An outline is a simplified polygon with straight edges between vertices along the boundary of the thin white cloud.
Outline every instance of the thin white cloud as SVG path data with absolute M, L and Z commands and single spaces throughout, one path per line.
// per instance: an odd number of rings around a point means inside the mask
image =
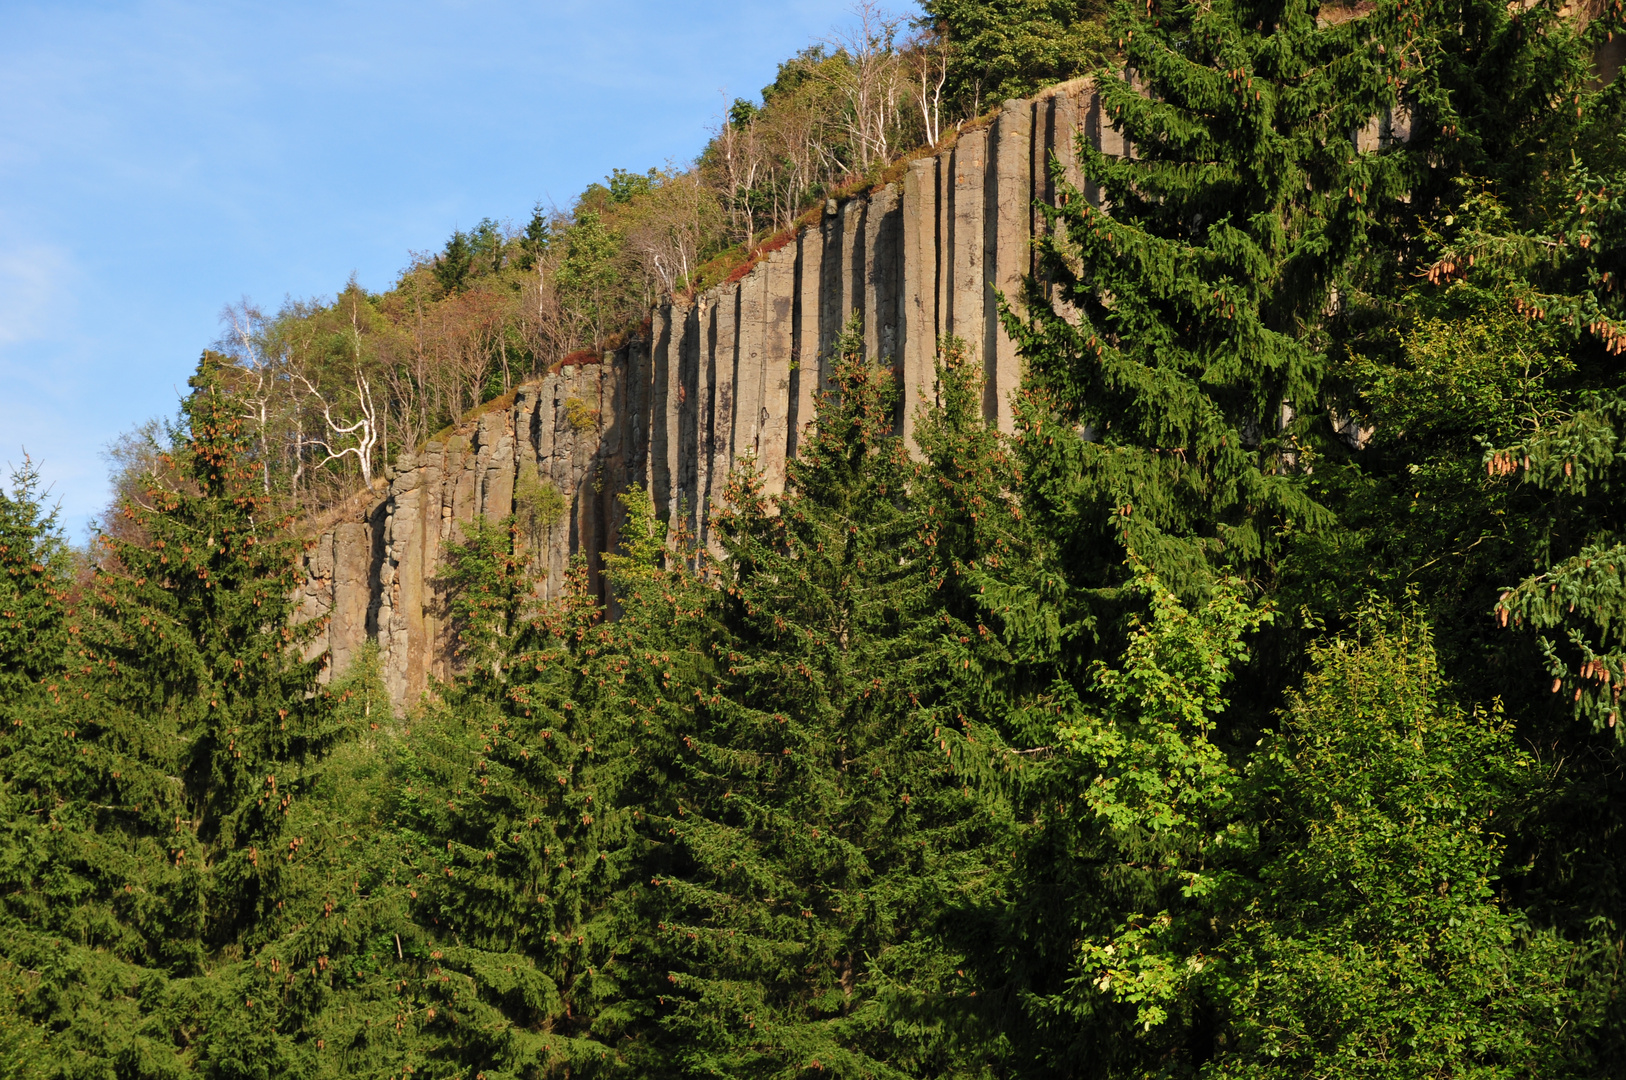
M 62 334 L 64 319 L 72 305 L 72 281 L 77 276 L 70 253 L 62 246 L 40 243 L 0 246 L 0 351 L 9 346 Z

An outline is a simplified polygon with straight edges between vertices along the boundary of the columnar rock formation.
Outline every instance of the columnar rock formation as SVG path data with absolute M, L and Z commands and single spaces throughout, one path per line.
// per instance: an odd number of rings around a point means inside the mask
M 1075 81 L 1005 105 L 991 121 L 965 126 L 951 146 L 906 163 L 901 179 L 826 205 L 819 220 L 756 261 L 739 279 L 654 311 L 646 334 L 596 364 L 568 368 L 521 387 L 510 401 L 495 402 L 457 432 L 399 460 L 387 475 L 388 489 L 362 495 L 325 528 L 307 557 L 306 614 L 330 616 L 324 641 L 337 671 L 370 639 L 378 642 L 392 699 L 404 708 L 455 667 L 455 643 L 440 575 L 444 548 L 476 514 L 498 519 L 515 510 L 516 477 L 531 466 L 570 503 L 566 518 L 535 539 L 549 592 L 559 590 L 571 557 L 582 556 L 595 583 L 601 555 L 618 542 L 618 494 L 635 482 L 647 487 L 661 516 L 704 544 L 730 468 L 752 456 L 772 493 L 784 489 L 785 466 L 813 412 L 814 392 L 829 375 L 831 345 L 854 313 L 861 317 L 867 357 L 894 366 L 904 389 L 900 426 L 908 436 L 917 411 L 931 396 L 936 342 L 949 333 L 966 341 L 985 367 L 985 415 L 1009 431 L 1020 367 L 1015 348 L 999 322 L 995 289 L 1014 300 L 1032 264 L 1032 236 L 1043 220 L 1033 202 L 1056 198 L 1047 165 L 1052 153 L 1074 169 L 1071 141 L 1079 133 L 1109 154 L 1128 150 L 1102 121 L 1099 100 L 1087 84 Z
M 491 403 L 453 435 L 429 441 L 417 455 L 403 455 L 386 474 L 385 483 L 335 511 L 305 556 L 307 578 L 301 611 L 305 617 L 328 617 L 326 632 L 311 648 L 331 650 L 331 671 L 342 671 L 368 640 L 378 643 L 388 692 L 399 708 L 416 701 L 435 679 L 449 678 L 455 666 L 455 643 L 442 574 L 445 545 L 460 538 L 460 527 L 481 516 L 495 521 L 515 511 L 516 480 L 528 465 L 565 500 L 565 514 L 523 540 L 546 575 L 543 586 L 550 597 L 562 589 L 572 556 L 583 555 L 596 588 L 601 554 L 618 544 L 616 495 L 633 482 L 627 468 L 631 449 L 647 437 L 646 419 L 638 414 L 648 394 L 629 402 L 631 359 L 648 349 L 637 345 L 604 356 L 602 363 L 570 367 L 520 387 L 510 398 Z

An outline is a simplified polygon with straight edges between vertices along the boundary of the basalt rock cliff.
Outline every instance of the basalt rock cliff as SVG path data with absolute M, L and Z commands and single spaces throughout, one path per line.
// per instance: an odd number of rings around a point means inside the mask
M 622 517 L 616 496 L 634 482 L 647 487 L 661 516 L 704 544 L 730 467 L 753 455 L 771 493 L 783 489 L 786 463 L 813 413 L 813 393 L 827 375 L 831 343 L 854 312 L 862 316 L 868 357 L 893 364 L 905 392 L 899 421 L 904 435 L 932 391 L 935 344 L 944 334 L 958 335 L 981 357 L 985 372 L 985 415 L 1009 431 L 1021 364 L 998 319 L 996 290 L 1014 299 L 1032 264 L 1032 238 L 1044 221 L 1033 203 L 1056 198 L 1047 161 L 1073 162 L 1072 140 L 1079 135 L 1110 155 L 1132 152 L 1104 121 L 1098 97 L 1082 80 L 1005 104 L 991 121 L 967 126 L 939 151 L 907 162 L 900 178 L 843 200 L 829 200 L 818 220 L 762 256 L 737 280 L 654 310 L 646 332 L 598 363 L 570 367 L 520 387 L 510 401 L 495 403 L 456 433 L 396 462 L 379 489 L 361 494 L 322 523 L 307 559 L 304 614 L 328 619 L 319 647 L 331 650 L 333 670 L 342 670 L 366 640 L 378 642 L 391 698 L 402 709 L 454 670 L 454 645 L 440 576 L 444 546 L 476 515 L 499 518 L 514 510 L 516 478 L 529 465 L 567 498 L 568 513 L 542 540 L 538 556 L 547 569 L 546 591 L 557 592 L 572 556 L 583 555 L 596 589 L 602 553 L 615 549 Z M 1364 149 L 1404 135 L 1404 118 L 1386 118 L 1355 137 Z

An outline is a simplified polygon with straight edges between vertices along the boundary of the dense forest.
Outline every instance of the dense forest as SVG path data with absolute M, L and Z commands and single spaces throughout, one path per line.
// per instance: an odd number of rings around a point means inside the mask
M 913 23 L 862 8 L 852 33 L 791 58 L 758 102 L 738 101 L 692 167 L 623 172 L 517 229 L 490 220 L 412 263 L 394 287 L 262 313 L 242 303 L 197 367 L 179 417 L 117 447 L 118 493 L 88 556 L 71 550 L 26 467 L 0 497 L 0 1077 L 992 1077 L 1614 1077 L 1626 1073 L 1626 724 L 1626 521 L 1614 485 L 1625 481 L 1626 86 L 1599 73 L 1626 18 L 1618 1 L 1380 0 L 1338 10 L 1306 2 L 931 0 Z M 522 379 L 634 332 L 653 301 L 719 280 L 826 194 L 869 181 L 1000 99 L 1087 72 L 1134 156 L 1078 149 L 1087 200 L 1059 161 L 1036 273 L 1002 310 L 1025 363 L 1011 435 L 984 420 L 980 367 L 954 338 L 938 344 L 935 396 L 903 443 L 897 384 L 851 323 L 780 495 L 767 496 L 749 460 L 732 476 L 715 552 L 666 531 L 640 488 L 624 492 L 623 549 L 605 558 L 616 617 L 597 605 L 581 567 L 557 601 L 542 602 L 514 520 L 477 520 L 450 550 L 447 573 L 461 672 L 397 716 L 370 653 L 326 679 L 293 608 L 303 515 L 368 483 L 396 454 Z

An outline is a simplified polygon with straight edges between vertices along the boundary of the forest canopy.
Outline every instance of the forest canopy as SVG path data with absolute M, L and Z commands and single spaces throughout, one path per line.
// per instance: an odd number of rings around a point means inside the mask
M 1622 520 L 1626 235 L 1626 85 L 1599 77 L 1623 10 L 1495 0 L 1229 3 L 933 0 L 915 23 L 863 8 L 852 34 L 792 57 L 758 101 L 737 101 L 693 167 L 614 172 L 565 211 L 461 231 L 378 295 L 351 284 L 332 301 L 229 312 L 227 339 L 202 355 L 179 418 L 120 445 L 118 497 L 89 560 L 75 558 L 26 465 L 0 493 L 0 1076 L 99 1077 L 1162 1077 L 1614 1077 L 1626 1072 L 1625 726 L 1626 522 Z M 470 523 L 445 554 L 457 673 L 397 713 L 369 649 L 334 673 L 293 610 L 302 511 L 344 496 L 430 432 L 572 354 L 609 348 L 657 299 L 704 286 L 819 201 L 1010 94 L 1084 72 L 1134 155 L 1078 147 L 1077 186 L 1058 160 L 1033 275 L 1001 311 L 1025 363 L 1009 434 L 984 419 L 981 366 L 965 341 L 937 342 L 934 393 L 903 441 L 898 384 L 854 317 L 825 359 L 833 376 L 775 495 L 748 458 L 731 475 L 711 548 L 669 532 L 641 488 L 621 492 L 623 544 L 605 558 L 613 619 L 580 566 L 543 601 L 524 514 Z

